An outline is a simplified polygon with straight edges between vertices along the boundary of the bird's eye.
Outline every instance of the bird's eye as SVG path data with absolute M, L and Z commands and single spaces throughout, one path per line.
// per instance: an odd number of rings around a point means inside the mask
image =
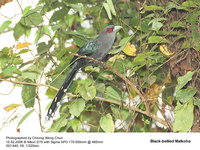
M 109 33 L 113 31 L 113 29 L 112 28 L 108 28 L 106 31 L 106 33 Z

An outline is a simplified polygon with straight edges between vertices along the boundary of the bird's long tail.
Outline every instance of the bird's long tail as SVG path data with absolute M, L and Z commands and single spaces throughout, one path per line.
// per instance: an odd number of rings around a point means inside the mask
M 61 100 L 62 98 L 65 94 L 72 83 L 72 82 L 78 71 L 79 70 L 75 67 L 74 66 L 66 78 L 64 82 L 54 98 L 52 103 L 49 109 L 48 110 L 46 118 L 46 120 L 48 120 L 53 117 L 54 114 L 57 108 L 58 104 Z

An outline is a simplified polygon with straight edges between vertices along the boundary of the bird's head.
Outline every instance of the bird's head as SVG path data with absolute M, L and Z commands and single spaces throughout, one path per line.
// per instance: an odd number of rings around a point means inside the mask
M 106 36 L 114 35 L 123 27 L 119 26 L 110 25 L 106 27 L 105 27 L 101 33 L 99 34 L 108 35 Z
M 106 45 L 112 45 L 115 39 L 116 35 L 116 33 L 123 27 L 119 26 L 110 25 L 106 27 L 105 27 L 101 33 L 99 34 L 99 38 L 102 43 Z

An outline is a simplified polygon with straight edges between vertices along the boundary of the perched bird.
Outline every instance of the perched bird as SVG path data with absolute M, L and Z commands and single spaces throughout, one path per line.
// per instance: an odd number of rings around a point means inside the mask
M 80 49 L 78 52 L 78 55 L 83 56 L 88 56 L 98 61 L 100 61 L 107 55 L 113 44 L 116 36 L 116 33 L 123 27 L 119 26 L 110 25 L 106 27 L 105 27 L 98 37 L 92 40 L 87 43 L 82 47 Z M 46 119 L 48 120 L 53 117 L 54 114 L 58 104 L 67 91 L 71 84 L 79 69 L 86 66 L 91 65 L 92 65 L 95 63 L 90 60 L 82 58 L 80 59 L 76 59 L 79 57 L 75 56 L 72 60 L 71 62 L 72 64 L 72 68 L 61 87 L 57 93 L 47 113 L 47 117 Z

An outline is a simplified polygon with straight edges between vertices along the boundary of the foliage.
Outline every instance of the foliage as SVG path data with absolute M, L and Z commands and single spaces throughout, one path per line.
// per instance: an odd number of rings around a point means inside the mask
M 0 34 L 12 31 L 16 41 L 20 41 L 17 46 L 4 47 L 0 52 L 0 80 L 11 82 L 18 86 L 22 86 L 22 97 L 23 103 L 26 108 L 35 107 L 35 101 L 40 100 L 39 95 L 39 86 L 44 86 L 48 87 L 46 94 L 51 100 L 55 95 L 57 90 L 62 84 L 70 69 L 70 61 L 74 56 L 68 52 L 76 53 L 80 47 L 93 38 L 106 26 L 110 24 L 120 25 L 124 28 L 117 34 L 117 38 L 106 64 L 109 64 L 114 71 L 102 65 L 93 66 L 89 66 L 81 70 L 82 76 L 86 76 L 86 79 L 76 78 L 70 88 L 67 94 L 68 100 L 62 103 L 59 111 L 60 117 L 53 121 L 51 128 L 46 130 L 50 132 L 143 132 L 166 131 L 182 132 L 186 132 L 190 130 L 193 124 L 194 118 L 193 110 L 195 109 L 194 105 L 200 106 L 199 81 L 199 77 L 200 31 L 199 25 L 200 7 L 200 3 L 198 0 L 186 1 L 146 1 L 116 0 L 107 0 L 103 1 L 95 0 L 82 0 L 81 2 L 76 0 L 40 0 L 35 9 L 30 6 L 23 9 L 21 19 L 12 27 L 12 21 L 8 20 L 0 25 Z M 33 45 L 37 45 L 37 50 L 34 50 L 29 42 L 29 38 L 30 34 L 35 34 L 35 39 Z M 35 110 L 33 109 L 23 116 L 17 127 L 19 127 L 23 122 Z M 24 54 L 32 54 L 34 58 L 28 61 L 22 58 Z M 156 115 L 159 111 L 164 117 L 160 118 Z M 41 78 L 45 80 L 45 84 L 41 84 Z M 170 111 L 171 117 L 167 114 L 167 109 Z M 45 41 L 41 40 L 43 36 L 47 39 Z M 45 15 L 52 14 L 49 18 Z M 90 25 L 87 27 L 83 26 L 86 24 Z M 157 125 L 158 121 L 162 126 Z M 120 121 L 120 125 L 116 123 Z

